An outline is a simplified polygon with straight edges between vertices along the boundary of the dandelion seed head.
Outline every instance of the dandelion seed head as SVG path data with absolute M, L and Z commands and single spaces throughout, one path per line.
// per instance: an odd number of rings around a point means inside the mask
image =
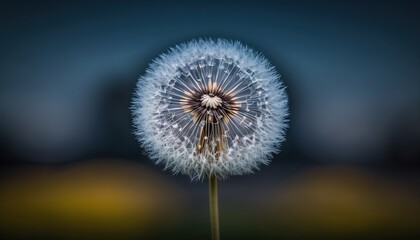
M 193 179 L 201 179 L 207 175 L 213 174 L 222 179 L 230 175 L 240 175 L 253 172 L 262 164 L 268 164 L 271 156 L 279 151 L 279 146 L 284 139 L 284 133 L 287 126 L 286 119 L 288 114 L 286 93 L 278 75 L 271 64 L 261 55 L 240 43 L 220 39 L 216 40 L 195 40 L 178 45 L 156 58 L 138 82 L 132 106 L 135 133 L 145 150 L 154 161 L 175 173 L 187 174 Z

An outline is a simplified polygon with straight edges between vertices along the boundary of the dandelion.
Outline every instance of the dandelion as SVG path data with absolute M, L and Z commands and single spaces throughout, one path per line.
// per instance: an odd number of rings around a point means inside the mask
M 194 180 L 209 177 L 211 206 L 217 207 L 217 179 L 224 179 L 231 175 L 240 175 L 250 173 L 258 169 L 261 165 L 268 164 L 271 156 L 279 151 L 279 145 L 284 140 L 287 112 L 287 94 L 273 66 L 261 55 L 240 43 L 219 39 L 215 40 L 196 40 L 178 45 L 154 60 L 147 70 L 145 75 L 139 78 L 132 108 L 136 135 L 149 155 L 157 164 L 161 164 L 175 174 L 179 173 L 188 175 Z

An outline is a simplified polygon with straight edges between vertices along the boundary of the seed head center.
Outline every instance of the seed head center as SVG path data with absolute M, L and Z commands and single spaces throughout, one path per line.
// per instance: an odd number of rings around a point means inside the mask
M 205 107 L 210 108 L 216 109 L 222 105 L 222 99 L 219 97 L 212 94 L 203 94 L 201 98 L 201 105 Z

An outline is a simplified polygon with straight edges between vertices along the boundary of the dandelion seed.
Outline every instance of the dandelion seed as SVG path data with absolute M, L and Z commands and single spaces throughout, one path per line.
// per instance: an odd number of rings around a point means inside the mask
M 132 108 L 135 127 L 135 133 L 152 159 L 175 173 L 187 174 L 193 179 L 201 179 L 209 174 L 223 179 L 230 175 L 239 175 L 253 172 L 262 164 L 268 164 L 270 155 L 278 152 L 280 143 L 284 140 L 287 112 L 287 96 L 278 75 L 271 64 L 259 54 L 238 42 L 233 42 L 219 39 L 215 41 L 211 40 L 196 40 L 176 46 L 156 59 L 149 67 L 145 75 L 139 78 Z

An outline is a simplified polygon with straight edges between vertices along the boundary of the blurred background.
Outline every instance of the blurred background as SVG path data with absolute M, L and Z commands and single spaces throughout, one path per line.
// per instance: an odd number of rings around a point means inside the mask
M 176 1 L 170 2 L 110 1 L 1 1 L 0 6 L 0 235 L 4 239 L 112 239 L 210 239 L 207 182 L 191 182 L 187 176 L 174 176 L 153 165 L 138 145 L 132 133 L 130 102 L 138 76 L 145 73 L 148 63 L 171 46 L 198 37 L 219 37 L 238 40 L 261 52 L 275 65 L 287 87 L 290 100 L 290 126 L 281 153 L 254 175 L 234 177 L 219 184 L 222 239 L 295 239 L 380 237 L 390 239 L 405 239 L 420 236 L 420 28 L 419 6 L 415 2 L 357 1 L 280 1 L 276 2 L 246 1 L 228 3 L 224 1 Z

